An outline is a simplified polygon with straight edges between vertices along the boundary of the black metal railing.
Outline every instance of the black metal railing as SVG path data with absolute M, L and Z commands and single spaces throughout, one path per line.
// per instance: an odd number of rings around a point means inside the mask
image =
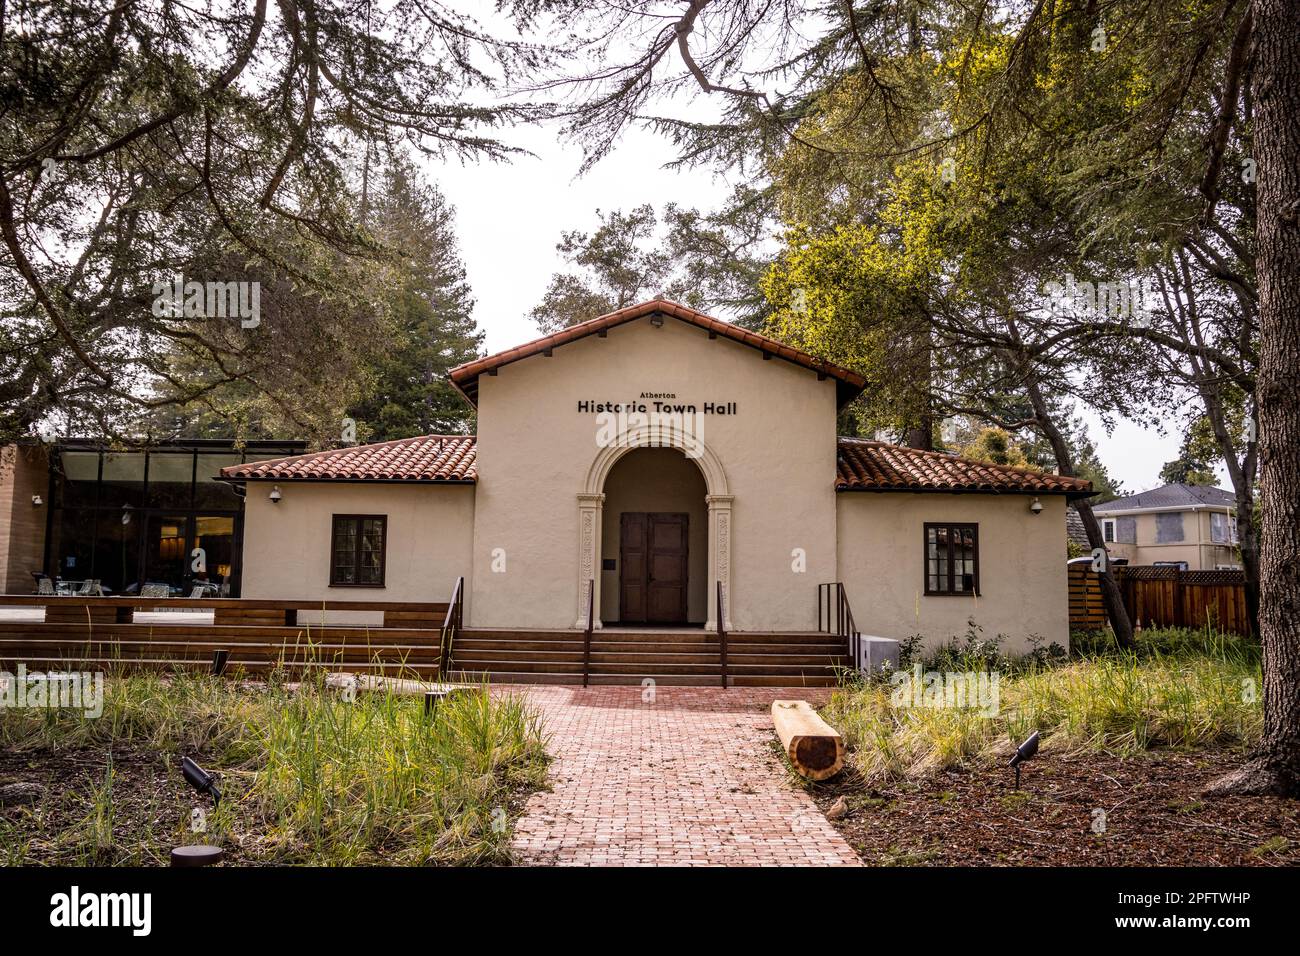
M 584 639 L 583 664 L 583 687 L 588 686 L 589 682 L 591 647 L 594 624 L 594 580 L 590 578 L 588 582 L 587 617 Z
M 724 589 L 722 581 L 717 581 L 716 586 L 716 608 L 717 630 L 719 642 L 720 658 L 721 686 L 725 688 L 728 684 L 728 643 L 725 616 Z
M 857 667 L 861 634 L 855 623 L 845 587 L 841 582 L 823 583 L 818 586 L 818 631 L 835 635 L 843 640 L 852 666 Z
M 453 668 L 454 643 L 463 623 L 463 593 L 464 581 L 463 576 L 457 578 L 441 631 L 440 640 L 440 672 L 443 678 L 447 678 Z

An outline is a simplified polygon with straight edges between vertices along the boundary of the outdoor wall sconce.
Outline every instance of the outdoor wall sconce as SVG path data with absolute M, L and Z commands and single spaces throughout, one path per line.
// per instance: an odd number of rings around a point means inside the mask
M 268 497 L 273 504 L 278 504 L 282 498 L 282 494 L 277 484 L 273 488 Z
M 662 315 L 656 314 L 651 317 L 650 321 L 653 326 L 657 328 L 664 326 L 664 320 Z
M 1030 510 L 1032 514 L 1037 515 L 1041 513 L 1043 509 L 1043 505 L 1038 497 L 1034 497 L 1030 505 Z
M 35 507 L 39 507 L 43 505 L 43 501 L 42 497 L 38 494 L 32 496 L 32 505 Z

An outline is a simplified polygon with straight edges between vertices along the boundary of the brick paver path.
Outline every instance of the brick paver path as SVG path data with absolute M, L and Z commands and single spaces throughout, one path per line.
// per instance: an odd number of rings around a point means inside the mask
M 773 699 L 802 698 L 821 704 L 829 692 L 820 689 L 656 687 L 651 702 L 642 687 L 518 686 L 508 690 L 527 695 L 542 712 L 554 760 L 550 774 L 551 791 L 533 794 L 516 826 L 513 846 L 526 864 L 596 865 L 857 865 L 853 850 L 819 812 L 812 800 L 788 779 L 771 726 L 770 705 Z

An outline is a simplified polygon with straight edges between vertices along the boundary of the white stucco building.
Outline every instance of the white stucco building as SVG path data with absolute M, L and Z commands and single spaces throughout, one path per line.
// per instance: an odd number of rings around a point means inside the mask
M 819 584 L 841 583 L 861 632 L 902 639 L 917 633 L 938 642 L 965 631 L 969 618 L 1018 649 L 1032 638 L 1069 643 L 1064 531 L 1066 499 L 1090 494 L 1087 482 L 835 435 L 837 411 L 868 387 L 861 375 L 663 299 L 610 314 L 451 371 L 451 379 L 479 413 L 477 436 L 428 436 L 237 466 L 221 473 L 246 488 L 243 594 L 250 598 L 446 601 L 457 578 L 464 578 L 466 635 L 544 632 L 565 640 L 586 627 L 589 590 L 597 629 L 619 633 L 621 645 L 655 647 L 667 647 L 670 629 L 707 636 L 717 630 L 717 595 L 723 594 L 725 630 L 741 645 L 748 633 L 778 646 L 784 634 L 793 645 L 819 628 Z

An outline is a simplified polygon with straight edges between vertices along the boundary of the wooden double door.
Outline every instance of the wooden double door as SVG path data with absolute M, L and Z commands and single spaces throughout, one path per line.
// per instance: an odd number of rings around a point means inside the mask
M 689 516 L 685 513 L 623 512 L 620 519 L 620 621 L 627 623 L 686 624 L 687 618 Z

